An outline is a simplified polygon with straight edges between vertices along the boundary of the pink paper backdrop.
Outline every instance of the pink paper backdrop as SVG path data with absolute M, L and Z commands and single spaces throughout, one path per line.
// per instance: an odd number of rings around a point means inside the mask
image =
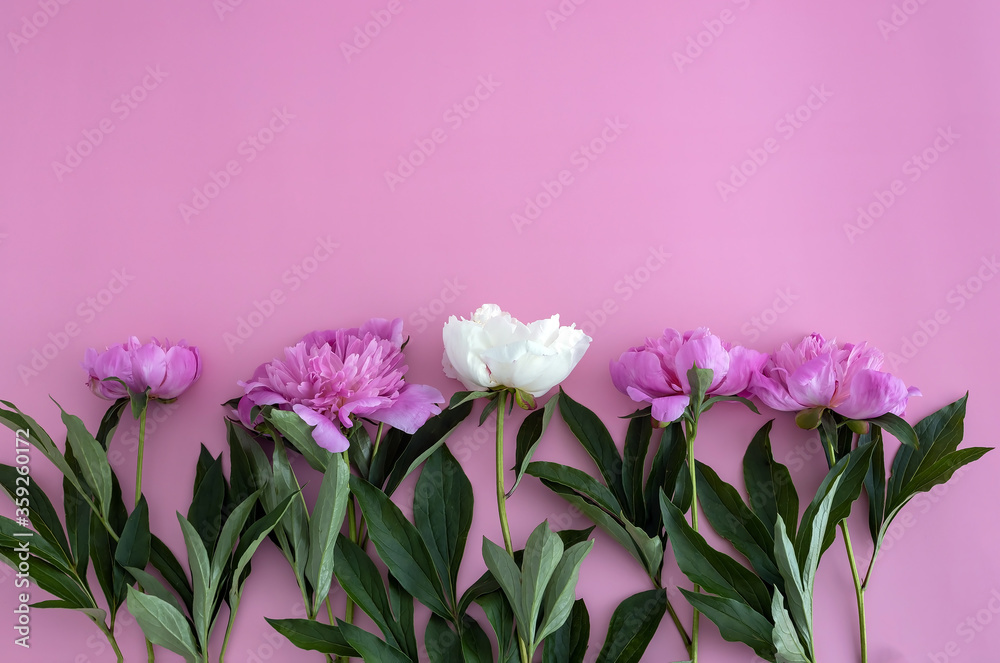
M 700 326 L 763 351 L 815 329 L 845 341 L 867 339 L 892 354 L 891 369 L 926 394 L 909 408 L 911 422 L 971 390 L 966 444 L 994 444 L 998 246 L 998 5 L 986 0 L 780 3 L 746 0 L 677 3 L 564 0 L 495 2 L 180 0 L 164 3 L 7 0 L 0 7 L 0 118 L 0 269 L 4 290 L 0 392 L 55 431 L 61 430 L 52 396 L 94 426 L 105 406 L 85 390 L 78 364 L 85 348 L 119 342 L 129 335 L 183 337 L 202 348 L 205 376 L 181 401 L 153 416 L 144 488 L 152 501 L 152 526 L 176 551 L 184 548 L 173 512 L 187 509 L 198 443 L 224 451 L 221 403 L 238 393 L 235 382 L 309 329 L 354 325 L 373 315 L 406 319 L 412 380 L 457 390 L 440 372 L 441 323 L 493 300 L 525 320 L 559 313 L 596 339 L 565 389 L 609 419 L 619 440 L 625 426 L 613 419 L 633 406 L 608 380 L 608 359 L 666 326 Z M 1000 661 L 1000 576 L 995 515 L 997 454 L 910 507 L 887 544 L 868 597 L 872 661 Z M 299 615 L 300 598 L 284 559 L 267 543 L 254 565 L 228 661 L 319 661 L 273 634 L 261 618 Z M 0 653 L 8 660 L 95 662 L 115 660 L 98 632 L 82 615 L 35 611 L 30 651 L 12 645 L 13 574 L 0 572 Z M 825 661 L 857 661 L 855 611 L 846 559 L 838 542 L 820 568 L 816 610 L 818 656 Z M 601 533 L 577 589 L 590 605 L 595 655 L 615 604 L 647 584 L 636 563 Z M 464 426 L 449 442 L 475 483 L 478 503 L 462 584 L 481 574 L 480 538 L 497 539 L 489 426 Z M 737 485 L 745 443 L 764 420 L 735 407 L 716 409 L 703 425 L 697 454 Z M 510 504 L 516 544 L 544 517 L 561 526 L 586 526 L 547 490 L 528 478 Z M 824 463 L 806 435 L 779 414 L 774 445 L 805 494 L 817 486 Z M 586 467 L 581 449 L 558 423 L 536 456 Z M 704 661 L 750 661 L 750 650 L 723 641 L 710 623 L 704 630 Z M 131 492 L 136 427 L 130 423 L 114 441 L 116 465 Z M 683 658 L 676 632 L 665 620 L 645 659 Z M 126 614 L 118 630 L 128 660 L 145 660 L 140 631 Z M 58 497 L 58 475 L 36 456 L 32 476 Z M 870 552 L 863 508 L 852 521 L 863 558 Z M 12 462 L 14 436 L 4 434 L 0 460 Z

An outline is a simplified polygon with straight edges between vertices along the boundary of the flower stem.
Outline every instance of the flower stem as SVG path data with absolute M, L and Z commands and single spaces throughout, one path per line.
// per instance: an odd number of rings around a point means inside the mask
M 144 446 L 145 431 L 146 425 L 147 406 L 142 407 L 139 417 L 139 437 L 137 457 L 136 484 L 134 506 L 138 503 L 141 495 L 142 473 L 143 464 Z
M 691 505 L 691 521 L 692 529 L 697 533 L 699 529 L 698 518 L 698 509 L 696 467 L 694 455 L 694 441 L 696 437 L 698 424 L 697 415 L 693 414 L 691 418 L 685 422 L 685 434 L 687 445 L 687 458 L 690 475 L 690 484 L 692 500 Z M 689 651 L 691 658 L 691 663 L 697 663 L 698 657 L 699 626 L 700 614 L 698 610 L 694 608 L 693 615 L 691 637 Z M 693 593 L 700 593 L 700 587 L 697 583 L 693 585 Z
M 678 632 L 681 636 L 685 649 L 690 657 L 691 649 L 691 639 L 686 630 L 670 600 L 669 596 L 665 596 L 666 602 L 666 608 Z M 664 589 L 666 594 L 666 589 L 664 588 L 659 574 L 653 579 L 654 585 L 657 589 Z
M 348 518 L 349 538 L 353 543 L 357 543 L 356 524 L 355 503 L 353 495 L 348 499 Z M 345 618 L 346 623 L 353 624 L 354 612 L 355 605 L 349 594 L 346 599 Z
M 504 477 L 504 455 L 503 434 L 504 415 L 506 407 L 507 392 L 501 391 L 498 396 L 496 435 L 496 480 L 498 512 L 506 551 L 514 559 L 514 553 L 506 509 L 506 495 Z M 531 663 L 527 650 L 527 646 L 521 634 L 517 633 L 520 657 L 522 663 Z
M 116 656 L 118 663 L 123 663 L 124 658 L 114 635 L 114 622 L 112 621 L 110 629 L 104 622 L 95 619 L 94 622 L 105 635 L 111 646 Z
M 153 663 L 155 660 L 155 652 L 153 647 L 153 643 L 147 639 L 146 641 L 147 657 L 147 663 Z
M 222 646 L 220 652 L 219 659 L 219 663 L 223 663 L 225 654 L 234 624 L 237 610 L 238 608 L 238 599 L 230 606 L 230 613 Z
M 846 519 L 839 522 L 852 574 L 855 590 L 859 623 L 859 636 L 861 655 L 861 663 L 868 663 L 867 648 L 866 617 L 865 611 L 864 590 L 871 570 L 871 566 L 874 562 L 874 555 L 865 578 L 866 583 L 862 584 L 859 574 L 848 526 Z M 832 440 L 821 432 L 820 435 L 823 440 L 828 462 L 831 468 L 836 463 L 836 458 Z

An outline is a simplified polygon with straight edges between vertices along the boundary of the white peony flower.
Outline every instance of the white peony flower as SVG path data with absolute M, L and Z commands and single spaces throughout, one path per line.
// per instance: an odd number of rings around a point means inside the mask
M 471 321 L 451 316 L 443 328 L 444 355 L 443 366 L 446 376 L 460 380 L 468 390 L 483 391 L 499 388 L 518 389 L 539 398 L 567 378 L 586 352 L 592 339 L 573 325 L 559 326 L 559 314 L 525 325 L 493 304 L 485 304 L 473 314 Z

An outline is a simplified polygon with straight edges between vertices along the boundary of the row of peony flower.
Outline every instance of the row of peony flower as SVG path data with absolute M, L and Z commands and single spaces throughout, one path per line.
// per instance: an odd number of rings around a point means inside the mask
M 38 606 L 81 609 L 106 633 L 115 651 L 114 620 L 124 600 L 146 634 L 149 661 L 156 643 L 192 661 L 208 661 L 208 641 L 223 601 L 231 611 L 219 661 L 223 660 L 253 552 L 269 534 L 289 562 L 303 596 L 308 619 L 267 620 L 294 644 L 334 657 L 416 662 L 413 600 L 432 610 L 424 642 L 431 661 L 529 661 L 542 646 L 545 661 L 580 663 L 588 646 L 589 618 L 585 604 L 574 596 L 580 565 L 591 547 L 590 530 L 553 532 L 542 522 L 519 551 L 514 551 L 505 502 L 528 473 L 580 510 L 630 552 L 650 578 L 652 589 L 624 599 L 615 612 L 597 661 L 639 661 L 664 615 L 669 612 L 690 661 L 698 660 L 699 615 L 709 616 L 726 639 L 745 643 L 767 661 L 815 662 L 811 587 L 820 558 L 841 529 L 855 583 L 862 663 L 867 661 L 864 595 L 879 546 L 892 519 L 913 496 L 948 480 L 956 469 L 981 457 L 988 449 L 958 449 L 965 412 L 964 397 L 912 427 L 900 418 L 915 390 L 882 370 L 882 353 L 864 344 L 839 346 L 815 333 L 770 355 L 725 343 L 704 328 L 682 334 L 672 329 L 621 355 L 610 367 L 613 385 L 643 407 L 632 414 L 621 451 L 599 417 L 560 390 L 541 408 L 535 402 L 565 380 L 587 351 L 591 338 L 554 317 L 525 325 L 493 305 L 484 305 L 468 320 L 451 317 L 443 328 L 445 374 L 466 386 L 449 402 L 433 387 L 407 382 L 402 321 L 374 319 L 357 328 L 311 333 L 240 384 L 245 394 L 232 402 L 227 426 L 232 468 L 227 481 L 220 460 L 202 447 L 188 516 L 178 515 L 187 545 L 189 574 L 150 530 L 141 483 L 145 415 L 150 400 L 172 401 L 200 377 L 202 363 L 197 347 L 131 340 L 100 353 L 88 349 L 83 365 L 94 393 L 114 402 L 93 436 L 78 419 L 63 412 L 69 439 L 63 454 L 33 420 L 6 401 L 0 420 L 25 434 L 65 475 L 64 529 L 42 489 L 33 486 L 30 519 L 42 545 L 34 547 L 32 578 L 58 599 Z M 768 423 L 753 437 L 743 461 L 748 501 L 693 455 L 700 417 L 720 401 L 739 401 L 756 412 L 752 397 L 777 410 L 794 411 L 800 427 L 819 430 L 830 471 L 800 520 L 798 494 L 787 470 L 771 454 Z M 482 542 L 488 573 L 460 595 L 456 582 L 472 517 L 472 485 L 443 442 L 470 413 L 475 400 L 485 400 L 479 424 L 496 413 L 497 506 L 505 547 Z M 135 505 L 129 514 L 105 454 L 121 415 L 128 406 L 140 423 Z M 531 459 L 556 409 L 596 464 L 602 483 L 591 472 Z M 845 520 L 863 489 L 868 495 L 874 553 L 862 582 Z M 668 542 L 679 567 L 695 586 L 682 590 L 694 610 L 690 628 L 683 625 L 661 582 Z M 504 416 L 515 403 L 529 412 L 518 432 L 513 488 L 504 485 Z M 289 447 L 323 475 L 319 495 L 310 513 L 288 458 Z M 403 479 L 420 466 L 411 523 L 389 499 Z M 15 545 L 26 529 L 5 518 L 0 524 L 0 555 L 16 566 Z M 750 567 L 711 547 L 699 533 L 699 511 Z M 349 597 L 344 619 L 334 619 L 328 595 L 334 577 Z M 883 428 L 902 442 L 887 482 L 882 435 Z M 86 579 L 88 558 L 93 562 L 108 606 L 102 611 Z M 371 617 L 382 637 L 353 625 L 355 605 Z M 495 647 L 468 608 L 480 604 L 494 633 Z M 388 570 L 388 591 L 366 548 L 369 539 Z M 13 468 L 4 468 L 0 482 L 16 500 Z M 150 563 L 167 584 L 145 572 Z M 324 603 L 330 624 L 317 620 Z

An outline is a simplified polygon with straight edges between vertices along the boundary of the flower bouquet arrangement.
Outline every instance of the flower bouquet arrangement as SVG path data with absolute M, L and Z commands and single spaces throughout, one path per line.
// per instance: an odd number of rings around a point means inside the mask
M 90 390 L 112 404 L 94 428 L 60 408 L 67 443 L 61 447 L 35 420 L 8 401 L 0 401 L 0 421 L 15 432 L 19 446 L 14 465 L 0 465 L 0 485 L 14 502 L 14 518 L 0 517 L 0 555 L 24 583 L 52 596 L 28 608 L 80 611 L 105 634 L 119 661 L 126 660 L 114 634 L 121 608 L 130 611 L 146 637 L 148 661 L 163 647 L 192 663 L 224 659 L 256 551 L 269 540 L 286 560 L 301 594 L 304 613 L 267 615 L 265 623 L 293 644 L 328 660 L 464 663 L 624 663 L 652 660 L 647 648 L 660 626 L 677 632 L 677 651 L 657 653 L 656 660 L 699 661 L 702 617 L 713 621 L 724 639 L 742 644 L 772 663 L 818 663 L 813 608 L 816 572 L 826 552 L 840 537 L 850 569 L 858 621 L 858 661 L 868 663 L 865 597 L 887 529 L 908 503 L 991 450 L 962 447 L 967 394 L 911 426 L 904 418 L 908 400 L 922 393 L 882 369 L 883 354 L 866 344 L 838 344 L 815 333 L 769 353 L 726 343 L 706 329 L 666 332 L 624 352 L 610 364 L 611 385 L 634 403 L 620 446 L 601 417 L 568 395 L 561 385 L 585 356 L 592 339 L 557 316 L 525 324 L 489 303 L 466 319 L 452 316 L 442 328 L 444 374 L 464 387 L 447 399 L 437 388 L 407 381 L 407 340 L 401 320 L 372 319 L 358 326 L 310 333 L 237 383 L 243 392 L 224 405 L 229 464 L 203 446 L 189 451 L 195 471 L 187 513 L 177 515 L 185 546 L 186 564 L 149 528 L 149 499 L 141 487 L 148 412 L 181 397 L 202 375 L 198 348 L 135 339 L 83 357 Z M 771 420 L 748 432 L 740 482 L 728 481 L 697 457 L 699 424 L 710 412 L 740 406 L 760 415 L 760 406 L 793 414 L 796 425 L 818 437 L 826 461 L 822 483 L 807 491 L 772 454 Z M 649 578 L 649 588 L 624 599 L 615 607 L 600 650 L 588 655 L 592 619 L 577 589 L 581 570 L 597 536 L 606 536 L 626 550 Z M 497 531 L 468 550 L 476 498 L 476 490 L 446 440 L 479 406 L 478 425 L 494 429 Z M 537 480 L 594 523 L 588 530 L 556 530 L 526 512 L 508 513 L 507 501 L 525 479 Z M 127 410 L 139 424 L 134 499 L 124 501 L 121 481 L 109 459 L 109 444 Z M 586 468 L 532 460 L 557 414 L 593 464 Z M 59 509 L 26 471 L 28 449 L 37 450 L 62 473 L 64 499 Z M 848 518 L 864 493 L 874 553 L 865 560 L 856 555 Z M 672 602 L 667 565 L 676 565 L 688 580 Z M 509 516 L 528 520 L 532 533 L 522 542 L 511 536 Z M 513 466 L 505 452 L 515 408 L 524 413 L 513 437 Z M 459 586 L 463 563 L 485 570 L 471 585 Z M 225 636 L 217 655 L 210 651 L 213 629 L 224 618 Z M 329 596 L 336 586 L 348 597 L 343 610 L 335 610 Z M 415 472 L 412 500 L 397 490 Z M 724 550 L 708 542 L 705 526 L 713 529 Z M 319 485 L 314 500 L 304 496 L 304 484 Z

